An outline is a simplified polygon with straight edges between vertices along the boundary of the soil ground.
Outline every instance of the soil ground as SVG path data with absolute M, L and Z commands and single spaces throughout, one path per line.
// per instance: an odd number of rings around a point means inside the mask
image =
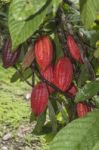
M 25 94 L 31 89 L 26 83 L 18 81 L 14 83 L 11 83 L 10 80 L 15 71 L 14 69 L 4 69 L 0 64 L 0 150 L 44 150 L 45 144 L 44 146 L 43 138 L 41 137 L 37 137 L 37 136 L 32 134 L 34 123 L 30 123 L 29 120 L 31 111 L 30 109 L 29 102 L 27 102 L 25 98 Z

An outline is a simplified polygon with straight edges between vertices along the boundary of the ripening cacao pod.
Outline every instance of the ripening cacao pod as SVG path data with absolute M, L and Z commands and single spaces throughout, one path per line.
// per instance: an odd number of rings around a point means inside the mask
M 35 43 L 34 47 L 35 57 L 37 62 L 42 70 L 45 70 L 51 63 L 53 55 L 53 46 L 51 40 L 50 41 L 49 37 L 45 36 L 41 36 L 43 37 L 38 38 L 36 42 Z
M 65 92 L 69 93 L 67 94 L 74 97 L 75 96 L 76 96 L 77 91 L 78 91 L 76 86 L 72 83 L 70 86 L 70 88 Z
M 67 37 L 67 45 L 69 49 L 69 51 L 73 59 L 74 59 L 80 63 L 84 63 L 83 62 L 81 55 L 80 50 L 72 35 L 69 34 Z
M 32 63 L 34 60 L 35 59 L 34 54 L 33 47 L 31 45 L 28 49 L 28 51 L 27 51 L 25 56 L 24 57 L 22 64 L 23 69 L 25 69 L 32 65 Z
M 12 44 L 10 39 L 8 39 L 5 43 L 3 50 L 2 55 L 3 66 L 6 68 L 8 68 L 16 64 L 17 61 L 20 55 L 21 50 L 19 49 L 15 50 L 17 51 L 12 52 Z
M 91 107 L 86 104 L 82 103 L 77 103 L 76 108 L 77 113 L 78 117 L 82 117 L 86 115 L 87 113 L 91 111 Z
M 71 61 L 70 62 L 69 58 L 65 57 L 63 57 L 59 58 L 59 59 L 55 66 L 54 71 L 54 84 L 63 91 L 66 91 L 69 87 L 72 81 L 73 75 L 73 67 Z
M 36 115 L 34 116 L 38 116 L 43 112 L 44 112 L 47 106 L 48 102 L 48 98 L 49 94 L 45 83 L 40 83 L 38 84 L 33 88 L 31 96 L 31 104 L 32 112 Z
M 48 68 L 47 66 L 47 69 L 45 71 L 41 71 L 41 75 L 47 80 L 52 83 L 54 82 L 54 74 L 53 70 L 54 72 L 53 67 L 51 64 Z M 55 92 L 54 91 L 54 89 L 50 86 L 48 86 L 48 89 L 49 93 Z

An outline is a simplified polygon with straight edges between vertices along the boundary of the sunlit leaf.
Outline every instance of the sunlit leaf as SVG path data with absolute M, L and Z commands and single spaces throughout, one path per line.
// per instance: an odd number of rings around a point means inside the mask
M 46 4 L 47 0 L 13 0 L 13 6 L 12 4 L 10 8 L 12 12 L 16 12 L 12 14 L 15 20 L 20 21 L 27 19 L 29 16 L 33 15 L 39 11 L 40 11 L 41 8 Z
M 60 131 L 55 137 L 53 141 L 50 143 L 50 147 L 49 150 L 99 150 L 95 148 L 99 145 L 99 110 L 97 111 L 96 111 L 89 113 L 86 117 L 74 120 L 61 130 Z
M 99 0 L 80 0 L 80 7 L 81 17 L 82 21 L 86 27 L 90 28 L 95 20 L 96 18 L 97 12 L 98 14 L 99 6 Z
M 13 2 L 11 4 L 9 10 L 8 22 L 9 28 L 10 33 L 12 41 L 12 46 L 14 50 L 19 45 L 28 39 L 35 31 L 39 29 L 39 27 L 43 22 L 46 15 L 49 11 L 50 8 L 51 10 L 51 1 L 52 0 L 48 1 L 42 10 L 30 19 L 28 20 L 21 20 L 19 21 L 14 18 L 14 14 L 15 14 L 17 13 L 13 10 L 13 6 L 16 4 Z M 15 7 L 19 8 L 21 4 L 22 3 L 17 3 L 19 4 Z

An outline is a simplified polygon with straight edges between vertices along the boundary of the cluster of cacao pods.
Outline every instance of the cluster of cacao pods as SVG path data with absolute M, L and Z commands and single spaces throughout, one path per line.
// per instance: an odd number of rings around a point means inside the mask
M 73 65 L 71 62 L 70 58 L 66 57 L 68 56 L 63 56 L 61 57 L 57 60 L 55 65 L 52 64 L 54 49 L 53 44 L 51 40 L 48 36 L 41 36 L 35 41 L 34 48 L 34 52 L 36 61 L 39 66 L 39 70 L 42 76 L 48 81 L 54 85 L 63 92 L 66 92 L 69 96 L 73 97 L 75 96 L 77 92 L 77 88 L 72 81 L 73 79 Z M 33 88 L 31 96 L 31 106 L 33 113 L 37 116 L 38 116 L 43 112 L 44 112 L 47 106 L 48 102 L 49 95 L 55 91 L 55 89 L 48 85 L 45 84 L 47 83 L 40 82 L 34 87 Z M 15 65 L 20 55 L 20 49 L 17 49 L 17 50 L 13 52 L 12 50 L 12 46 L 11 41 L 9 38 L 4 45 L 3 54 L 2 53 L 3 66 L 6 68 Z M 83 62 L 81 55 L 80 50 L 74 39 L 72 35 L 69 34 L 67 37 L 67 44 L 69 51 L 70 54 L 72 58 L 80 63 L 84 63 Z M 85 104 L 81 103 L 78 103 L 76 107 L 78 117 L 80 117 L 84 116 L 87 112 L 91 111 L 91 108 Z
M 77 87 L 72 83 L 73 77 L 73 66 L 70 59 L 66 56 L 61 57 L 57 60 L 55 65 L 52 64 L 54 50 L 52 42 L 48 36 L 42 36 L 36 40 L 34 45 L 34 49 L 35 57 L 36 61 L 39 66 L 40 72 L 43 77 L 62 91 L 67 93 L 69 96 L 73 97 L 76 95 L 77 91 Z M 41 113 L 45 111 L 46 107 L 47 107 L 49 94 L 50 94 L 56 90 L 42 82 L 38 84 L 33 88 L 31 98 L 31 104 L 32 110 L 36 116 L 40 115 Z M 67 43 L 71 56 L 77 61 L 81 63 L 83 63 L 79 48 L 71 35 L 68 35 L 67 38 Z

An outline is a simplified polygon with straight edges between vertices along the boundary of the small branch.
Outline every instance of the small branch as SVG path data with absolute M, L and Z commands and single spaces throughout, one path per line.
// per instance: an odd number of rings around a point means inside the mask
M 23 79 L 29 86 L 33 87 L 33 86 L 30 82 L 25 79 L 23 74 L 22 73 L 17 67 L 17 66 L 14 65 L 14 67 L 18 72 L 20 75 L 21 79 Z
M 64 34 L 61 28 L 59 27 L 57 27 L 57 32 L 56 30 L 58 37 L 58 38 L 61 44 L 63 51 L 63 52 L 66 57 L 67 53 L 66 43 L 65 39 Z
M 67 55 L 69 53 L 67 51 L 68 49 L 66 45 L 66 40 L 65 31 L 66 33 L 65 24 L 67 22 L 65 22 L 63 14 L 63 9 L 61 8 L 59 8 L 57 14 L 57 16 L 59 23 L 56 22 L 56 32 L 57 34 L 62 47 L 64 55 Z

